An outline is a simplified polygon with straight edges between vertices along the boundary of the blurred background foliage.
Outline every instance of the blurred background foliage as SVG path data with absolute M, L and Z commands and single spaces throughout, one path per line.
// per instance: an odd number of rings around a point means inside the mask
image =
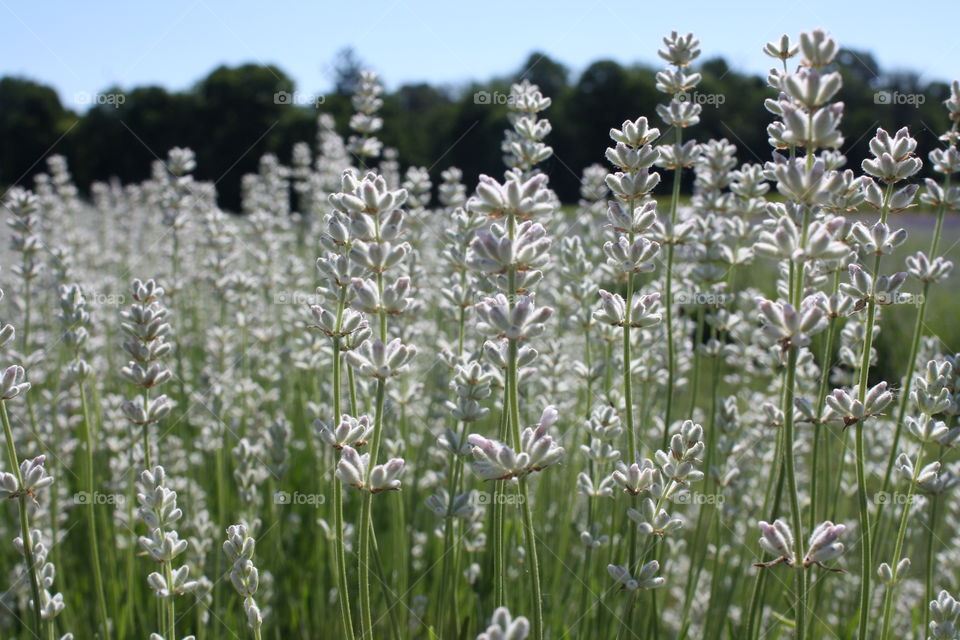
M 294 142 L 315 140 L 317 111 L 331 112 L 344 136 L 352 109 L 350 98 L 359 70 L 365 66 L 352 48 L 338 54 L 332 92 L 318 105 L 277 104 L 275 94 L 295 92 L 294 82 L 278 67 L 251 64 L 218 67 L 187 91 L 171 91 L 161 87 L 103 88 L 100 95 L 123 94 L 123 104 L 96 104 L 83 114 L 65 107 L 54 89 L 29 79 L 9 77 L 0 78 L 0 186 L 32 183 L 32 176 L 44 168 L 43 158 L 52 152 L 66 155 L 77 184 L 85 191 L 92 182 L 116 178 L 125 183 L 148 178 L 151 163 L 173 146 L 190 146 L 198 155 L 197 178 L 217 182 L 222 208 L 239 209 L 241 176 L 256 171 L 259 157 L 269 151 L 288 163 Z M 655 88 L 655 69 L 641 65 L 625 66 L 610 60 L 597 60 L 577 75 L 547 54 L 534 53 L 511 75 L 451 87 L 409 83 L 385 94 L 383 142 L 397 149 L 402 166 L 427 166 L 436 182 L 442 170 L 452 165 L 462 167 L 466 184 L 472 184 L 479 173 L 502 173 L 500 143 L 506 123 L 506 105 L 495 97 L 508 95 L 510 83 L 526 77 L 554 100 L 546 114 L 554 128 L 549 140 L 556 154 L 544 167 L 562 200 L 576 201 L 582 168 L 603 160 L 610 127 L 644 114 L 656 124 L 655 107 L 664 98 Z M 940 104 L 949 94 L 946 82 L 922 83 L 915 73 L 882 71 L 869 53 L 845 50 L 836 59 L 843 76 L 845 151 L 852 167 L 858 167 L 876 127 L 895 128 L 906 125 L 919 141 L 924 154 L 938 144 L 935 132 L 947 129 L 946 113 Z M 738 73 L 719 57 L 698 65 L 703 77 L 699 94 L 721 96 L 722 104 L 704 104 L 700 123 L 691 133 L 698 139 L 726 138 L 738 146 L 740 161 L 763 162 L 771 156 L 764 125 L 773 119 L 762 103 L 773 96 L 764 78 Z M 877 102 L 878 91 L 922 96 L 923 104 Z M 492 97 L 487 103 L 475 96 L 483 90 Z

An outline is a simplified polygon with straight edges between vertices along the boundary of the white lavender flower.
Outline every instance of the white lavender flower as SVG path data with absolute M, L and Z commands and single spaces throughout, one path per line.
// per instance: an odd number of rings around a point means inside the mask
M 803 347 L 809 344 L 811 336 L 823 330 L 826 326 L 823 312 L 816 304 L 816 299 L 808 297 L 803 302 L 798 310 L 788 303 L 784 302 L 776 302 L 759 297 L 757 301 L 764 323 L 761 330 L 768 339 L 781 345 L 784 351 L 793 348 Z
M 348 364 L 357 370 L 360 375 L 374 378 L 385 379 L 398 375 L 404 371 L 417 352 L 416 346 L 404 345 L 400 338 L 396 338 L 385 344 L 378 339 L 364 342 L 358 349 L 350 352 L 345 356 Z
M 516 450 L 505 444 L 473 433 L 468 438 L 474 457 L 473 469 L 483 478 L 490 480 L 502 480 L 522 477 L 531 473 L 540 471 L 560 460 L 565 452 L 564 448 L 557 444 L 547 431 L 557 421 L 558 413 L 554 407 L 550 406 L 545 409 L 536 428 L 525 428 L 521 435 L 520 448 Z
M 855 386 L 849 393 L 841 389 L 836 389 L 830 394 L 826 396 L 827 409 L 824 415 L 824 420 L 839 419 L 847 426 L 858 424 L 871 417 L 882 415 L 883 410 L 890 405 L 894 397 L 886 382 L 880 382 L 867 391 L 863 403 L 859 399 L 859 387 Z
M 232 565 L 230 573 L 230 579 L 235 589 L 243 599 L 244 610 L 248 625 L 258 636 L 263 622 L 263 613 L 254 597 L 259 587 L 259 572 L 253 563 L 256 541 L 248 532 L 246 525 L 242 524 L 237 524 L 229 526 L 226 531 L 227 537 L 223 545 L 223 551 Z
M 631 575 L 630 571 L 625 567 L 611 564 L 607 566 L 608 572 L 615 582 L 620 584 L 622 590 L 632 591 L 641 590 L 651 590 L 664 586 L 666 582 L 664 578 L 657 575 L 660 568 L 658 561 L 654 560 L 643 565 L 636 576 Z
M 11 400 L 23 394 L 31 388 L 30 383 L 25 380 L 25 373 L 24 368 L 18 365 L 7 367 L 0 375 L 0 400 Z
M 847 527 L 843 525 L 825 521 L 817 526 L 812 532 L 807 545 L 807 549 L 801 567 L 815 566 L 836 572 L 841 571 L 828 567 L 823 563 L 835 560 L 842 552 L 845 546 L 838 540 Z M 798 566 L 792 530 L 785 521 L 778 519 L 771 523 L 760 521 L 761 536 L 759 543 L 764 552 L 776 557 L 772 561 L 754 564 L 759 567 L 771 567 L 781 563 L 791 566 Z
M 320 419 L 315 420 L 313 424 L 316 434 L 323 442 L 337 450 L 341 450 L 348 445 L 355 449 L 366 444 L 373 430 L 373 426 L 370 416 L 364 414 L 356 418 L 344 413 L 337 424 L 333 426 L 329 426 Z
M 341 456 L 337 466 L 336 475 L 344 484 L 354 487 L 362 491 L 368 491 L 374 494 L 386 491 L 395 491 L 400 489 L 401 483 L 400 479 L 405 463 L 402 458 L 392 458 L 385 463 L 370 467 L 370 453 L 359 454 L 352 446 L 344 445 L 341 451 Z
M 491 622 L 486 631 L 478 635 L 476 640 L 525 640 L 528 636 L 530 632 L 530 626 L 529 622 L 526 618 L 521 616 L 514 618 L 506 607 L 499 607 L 494 612 L 491 618 Z

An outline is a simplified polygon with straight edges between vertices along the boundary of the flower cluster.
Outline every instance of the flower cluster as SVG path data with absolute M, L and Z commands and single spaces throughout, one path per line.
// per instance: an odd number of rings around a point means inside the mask
M 523 477 L 528 474 L 542 470 L 551 465 L 556 463 L 563 457 L 565 450 L 548 433 L 548 429 L 555 424 L 559 416 L 557 410 L 551 405 L 544 410 L 536 427 L 524 429 L 521 436 L 519 449 L 515 450 L 506 444 L 472 433 L 468 438 L 474 458 L 473 468 L 480 477 L 489 480 L 504 480 Z
M 802 562 L 797 562 L 793 534 L 789 525 L 782 520 L 778 519 L 772 523 L 761 521 L 759 525 L 761 530 L 760 546 L 767 553 L 776 557 L 773 561 L 754 564 L 759 567 L 769 567 L 783 563 L 789 566 L 800 566 L 804 568 L 816 566 L 836 572 L 842 572 L 842 570 L 827 567 L 824 563 L 832 561 L 841 555 L 844 549 L 843 543 L 839 542 L 839 538 L 847 528 L 843 525 L 826 521 L 819 524 L 811 533 Z
M 232 564 L 230 572 L 230 580 L 236 591 L 243 599 L 243 605 L 248 625 L 258 636 L 263 622 L 263 614 L 254 598 L 259 586 L 259 573 L 253 562 L 256 543 L 244 524 L 236 524 L 227 528 L 226 533 L 227 537 L 223 545 L 223 550 L 228 559 Z

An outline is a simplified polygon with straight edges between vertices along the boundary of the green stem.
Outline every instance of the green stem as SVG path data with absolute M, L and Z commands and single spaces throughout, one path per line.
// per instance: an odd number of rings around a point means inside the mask
M 354 636 L 346 568 L 346 559 L 345 546 L 343 538 L 343 503 L 342 486 L 339 478 L 334 478 L 334 524 L 336 532 L 336 543 L 337 573 L 341 619 L 344 630 L 344 637 L 349 640 L 353 640 Z
M 334 524 L 336 533 L 335 540 L 335 551 L 338 588 L 338 600 L 340 605 L 341 619 L 345 640 L 353 640 L 354 634 L 346 567 L 346 556 L 343 529 L 343 506 L 342 483 L 334 474 Z M 332 385 L 333 407 L 334 412 L 333 419 L 334 425 L 340 420 L 342 411 L 341 387 L 342 371 L 342 363 L 340 355 L 340 336 L 336 334 L 333 339 Z M 346 287 L 341 287 L 341 291 L 337 309 L 336 331 L 339 335 L 342 326 L 342 319 L 345 307 L 346 293 Z
M 592 575 L 591 571 L 593 567 L 591 562 L 592 550 L 592 546 L 588 546 L 585 551 L 584 562 L 582 567 L 581 582 L 580 605 L 577 610 L 583 616 L 578 623 L 578 636 L 579 640 L 584 640 L 589 620 L 589 611 L 587 607 L 588 597 L 591 591 Z M 589 529 L 593 521 L 594 503 L 592 497 L 588 497 L 587 510 L 587 529 Z
M 393 640 L 400 640 L 400 623 L 397 617 L 397 605 L 400 600 L 388 585 L 388 578 L 383 566 L 382 559 L 382 554 L 375 530 L 371 530 L 371 535 L 372 553 L 374 560 L 374 567 L 377 573 L 377 577 L 380 584 L 382 596 L 387 602 L 387 614 L 391 627 L 390 627 Z M 401 584 L 400 593 L 405 592 Z M 384 618 L 383 614 L 378 618 Z M 393 603 L 390 599 L 394 599 Z
M 688 627 L 689 616 L 692 606 L 696 587 L 698 583 L 707 553 L 707 545 L 700 545 L 702 529 L 705 515 L 708 510 L 712 513 L 707 526 L 706 536 L 708 541 L 713 523 L 717 516 L 717 509 L 715 504 L 699 510 L 697 521 L 693 536 L 694 546 L 691 550 L 693 560 L 688 567 L 684 609 L 680 626 L 681 630 L 680 639 L 685 638 Z M 720 357 L 713 357 L 711 369 L 711 393 L 710 412 L 708 422 L 707 452 L 704 464 L 705 473 L 705 486 L 704 491 L 706 495 L 712 495 L 714 490 L 712 469 L 714 453 L 717 439 L 716 418 L 719 390 L 719 371 Z M 711 327 L 711 333 L 715 332 Z
M 543 619 L 539 564 L 537 553 L 536 539 L 529 500 L 526 478 L 520 478 L 519 483 L 519 496 L 522 503 L 523 526 L 530 565 L 533 612 L 532 640 L 543 640 Z M 508 346 L 508 358 L 506 395 L 509 400 L 509 425 L 514 450 L 519 451 L 520 443 L 519 374 L 518 358 L 519 344 L 517 340 L 511 339 Z M 513 308 L 517 294 L 516 267 L 512 265 L 508 270 L 508 292 L 509 306 Z M 511 240 L 515 242 L 517 226 L 516 215 L 512 212 L 508 215 L 507 226 L 508 234 Z
M 459 493 L 460 489 L 463 460 L 457 453 L 451 452 L 448 464 L 449 469 L 447 514 L 444 520 L 444 542 L 443 569 L 440 582 L 441 591 L 438 598 L 438 612 L 437 619 L 439 626 L 447 623 L 445 607 L 449 607 L 451 619 L 449 628 L 455 630 L 458 617 L 458 608 L 457 589 L 447 589 L 448 576 L 452 577 L 455 583 L 459 570 L 459 542 L 456 536 L 456 520 L 452 515 L 454 500 Z M 466 308 L 462 306 L 459 308 L 457 334 L 457 355 L 462 356 L 464 349 L 466 317 Z M 459 442 L 463 442 L 466 432 L 466 423 L 460 422 L 458 426 Z M 460 271 L 460 286 L 464 288 L 468 285 L 466 271 Z M 448 568 L 452 563 L 452 571 Z
M 375 420 L 369 459 L 364 480 L 365 489 L 363 493 L 361 512 L 359 551 L 359 596 L 361 612 L 361 637 L 365 640 L 374 640 L 370 588 L 370 555 L 371 539 L 373 535 L 372 502 L 373 495 L 369 488 L 369 482 L 372 469 L 377 463 L 382 438 L 386 380 L 378 377 L 375 404 Z M 379 338 L 382 343 L 387 344 L 387 314 L 381 310 L 379 314 Z M 375 275 L 379 296 L 382 298 L 384 288 L 383 273 L 379 272 Z M 381 237 L 379 215 L 374 215 L 375 232 L 374 237 L 379 242 Z
M 135 531 L 127 528 L 126 569 L 126 585 L 135 585 L 135 562 L 137 546 L 137 537 Z M 136 472 L 131 460 L 129 471 L 130 475 L 128 488 L 126 496 L 127 514 L 128 523 L 136 520 L 134 507 L 135 483 Z M 123 598 L 123 610 L 118 631 L 118 637 L 125 637 L 128 624 L 134 624 L 134 608 L 130 598 Z M 215 610 L 218 610 L 214 600 Z M 219 572 L 215 575 L 220 576 Z
M 870 581 L 872 553 L 869 516 L 867 503 L 866 484 L 864 470 L 865 450 L 862 424 L 858 424 L 855 428 L 856 466 L 856 474 L 858 486 L 858 511 L 862 529 L 864 533 L 861 550 L 861 577 L 860 610 L 859 621 L 860 627 L 859 636 L 860 640 L 866 640 L 867 635 L 866 629 L 869 618 L 870 592 Z
M 666 392 L 662 447 L 666 449 L 669 439 L 669 431 L 671 423 L 676 372 L 676 363 L 674 339 L 673 312 L 673 270 L 675 247 L 673 238 L 676 222 L 681 180 L 682 167 L 678 166 L 674 169 L 672 194 L 670 205 L 670 225 L 669 232 L 671 236 L 668 240 L 665 291 L 665 317 L 667 336 L 667 358 L 668 374 Z M 675 127 L 676 135 L 676 145 L 679 149 L 682 144 L 682 127 Z
M 30 339 L 32 316 L 32 303 L 31 278 L 25 278 L 24 283 L 24 322 L 22 336 L 22 349 L 24 357 L 30 356 Z M 24 266 L 24 273 L 28 273 L 29 263 L 24 254 L 23 268 Z
M 886 640 L 889 636 L 889 631 L 892 608 L 893 593 L 898 579 L 898 569 L 907 527 L 907 523 L 914 491 L 921 467 L 923 458 L 923 445 L 921 444 L 914 467 L 911 482 L 909 486 L 898 531 L 891 568 L 893 579 L 887 587 L 884 597 L 883 608 L 881 640 Z
M 701 359 L 700 346 L 703 340 L 704 310 L 703 306 L 699 304 L 696 315 L 696 319 L 695 340 L 693 350 L 693 370 L 691 386 L 691 395 L 689 411 L 689 415 L 693 416 L 697 404 L 700 382 L 700 369 Z
M 946 203 L 941 203 L 938 210 L 938 215 L 931 244 L 929 256 L 931 260 L 937 257 L 939 246 L 946 207 Z M 947 193 L 951 186 L 951 175 L 947 173 L 942 190 Z
M 103 639 L 109 640 L 110 636 L 107 610 L 102 573 L 100 564 L 99 547 L 95 517 L 94 480 L 94 457 L 92 431 L 84 383 L 82 380 L 79 384 L 84 430 L 83 428 L 86 452 L 86 487 L 88 498 L 86 506 L 90 549 L 90 561 L 93 567 L 94 579 L 94 587 L 96 591 L 97 605 Z
M 764 513 L 769 506 L 768 521 L 773 522 L 779 514 L 782 492 L 785 476 L 785 466 L 782 462 L 783 454 L 783 438 L 781 433 L 777 438 L 773 466 L 777 473 L 768 475 L 768 484 L 765 494 Z M 762 623 L 762 612 L 766 594 L 764 587 L 766 576 L 766 572 L 762 570 L 757 573 L 757 577 L 751 597 L 747 627 L 748 637 L 753 639 L 759 637 L 759 630 Z
M 930 603 L 933 599 L 933 585 L 934 563 L 935 556 L 934 551 L 935 535 L 935 531 L 937 519 L 937 510 L 939 498 L 939 494 L 933 494 L 930 499 L 930 511 L 927 535 L 927 542 L 925 572 L 925 596 L 924 603 Z M 922 629 L 929 629 L 929 607 L 925 606 L 921 608 L 924 612 Z
M 637 457 L 636 438 L 633 411 L 633 399 L 631 362 L 632 358 L 631 349 L 631 310 L 633 294 L 633 274 L 629 273 L 627 277 L 627 285 L 625 303 L 626 308 L 623 329 L 623 386 L 625 413 L 625 425 L 627 440 L 627 461 L 628 466 L 634 463 Z
M 519 482 L 519 495 L 522 505 L 522 513 L 525 541 L 530 565 L 532 597 L 533 601 L 533 630 L 532 639 L 537 640 L 542 640 L 544 636 L 540 574 L 536 538 L 533 523 L 526 478 L 521 478 Z M 509 389 L 510 405 L 510 423 L 512 439 L 515 447 L 519 451 L 520 443 L 520 429 L 519 394 L 518 341 L 511 339 L 509 346 L 508 373 L 507 377 Z
M 35 635 L 39 636 L 41 629 L 41 606 L 39 582 L 37 576 L 33 553 L 33 546 L 30 531 L 27 498 L 15 448 L 14 439 L 5 400 L 0 399 L 0 416 L 2 420 L 11 472 L 16 478 L 19 491 L 18 499 L 20 526 L 27 572 L 30 581 L 33 605 Z
M 820 383 L 818 391 L 814 427 L 813 447 L 811 463 L 811 500 L 808 525 L 811 531 L 816 525 L 818 518 L 818 512 L 817 505 L 819 501 L 818 491 L 821 461 L 821 445 L 823 425 L 820 420 L 828 390 L 830 374 L 832 367 L 833 350 L 837 326 L 837 318 L 830 318 L 820 366 Z M 833 295 L 837 293 L 839 285 L 840 270 L 834 272 L 833 285 Z
M 491 520 L 491 526 L 493 530 L 493 551 L 494 605 L 498 608 L 505 605 L 505 565 L 504 550 L 505 522 L 502 496 L 503 496 L 504 481 L 494 481 L 493 513 Z M 508 422 L 509 403 L 505 393 L 504 402 L 501 411 L 498 436 L 500 440 L 505 441 Z
M 860 604 L 858 636 L 859 640 L 866 640 L 870 610 L 872 562 L 872 531 L 868 506 L 867 491 L 865 472 L 865 449 L 863 433 L 863 421 L 855 424 L 856 471 L 858 490 L 858 507 L 860 526 L 862 533 L 861 558 Z M 858 379 L 859 385 L 859 402 L 864 403 L 866 398 L 876 312 L 876 281 L 879 276 L 881 256 L 877 254 L 874 262 L 872 291 L 868 304 L 863 348 Z M 886 187 L 881 214 L 881 222 L 885 223 L 889 208 L 889 204 L 894 184 L 890 183 Z
M 519 482 L 519 489 L 522 502 L 522 513 L 524 530 L 530 568 L 532 584 L 533 616 L 532 639 L 537 640 L 543 640 L 544 636 L 541 587 L 540 582 L 540 573 L 535 532 L 532 517 L 532 510 L 530 504 L 526 478 L 521 478 Z
M 798 349 L 794 347 L 789 351 L 785 382 L 786 388 L 784 403 L 784 460 L 795 547 L 796 561 L 798 566 L 794 569 L 795 579 L 795 603 L 796 637 L 801 640 L 805 639 L 806 599 L 806 583 L 801 565 L 803 557 L 803 529 L 799 504 L 794 455 L 794 391 L 798 354 Z
M 372 492 L 366 489 L 363 493 L 361 516 L 361 521 L 359 545 L 359 597 L 361 613 L 361 637 L 365 640 L 374 640 L 370 588 L 370 540 L 373 528 L 372 517 Z M 375 420 L 373 438 L 366 474 L 364 481 L 365 485 L 369 484 L 370 473 L 376 461 L 382 436 L 383 412 L 385 397 L 385 379 L 379 378 L 377 382 Z
M 142 427 L 142 443 L 144 450 L 145 463 L 146 469 L 152 471 L 153 467 L 149 440 L 149 421 L 145 421 Z M 149 405 L 149 390 L 147 387 L 143 387 L 142 394 L 144 411 L 146 412 L 147 408 Z
M 175 619 L 176 621 L 175 610 L 175 596 L 171 594 L 164 600 L 166 601 L 168 637 L 176 639 Z M 169 561 L 164 563 L 164 566 L 167 584 L 173 584 L 172 568 L 172 562 Z
M 916 316 L 903 386 L 899 394 L 896 423 L 893 440 L 889 448 L 889 453 L 882 484 L 881 491 L 885 493 L 889 491 L 893 471 L 907 411 L 912 388 L 916 361 L 919 351 L 926 311 L 930 282 L 924 282 L 922 293 L 923 298 Z M 884 506 L 883 501 L 878 501 L 874 516 L 874 521 L 878 529 Z

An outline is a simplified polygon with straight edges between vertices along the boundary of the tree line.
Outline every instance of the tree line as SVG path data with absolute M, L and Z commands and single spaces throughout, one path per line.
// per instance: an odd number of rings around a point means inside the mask
M 86 97 L 92 106 L 83 114 L 65 107 L 54 88 L 20 77 L 0 77 L 0 186 L 31 184 L 33 175 L 45 169 L 44 156 L 54 153 L 65 155 L 78 186 L 85 191 L 92 182 L 116 178 L 126 183 L 148 178 L 151 163 L 173 146 L 188 146 L 197 153 L 197 178 L 217 182 L 221 207 L 239 210 L 241 176 L 256 171 L 260 155 L 271 152 L 288 163 L 294 142 L 315 140 L 319 110 L 333 114 L 341 134 L 347 135 L 352 108 L 350 98 L 361 64 L 351 49 L 339 54 L 333 91 L 325 96 L 308 96 L 298 93 L 294 81 L 278 67 L 251 64 L 218 67 L 186 91 L 170 91 L 162 87 L 110 88 Z M 384 95 L 384 127 L 379 136 L 386 146 L 397 148 L 402 166 L 426 166 L 436 181 L 447 166 L 460 166 L 469 185 L 479 173 L 500 174 L 503 166 L 500 145 L 505 124 L 510 83 L 526 77 L 554 101 L 546 114 L 554 128 L 548 139 L 556 154 L 543 168 L 550 174 L 551 184 L 565 202 L 577 200 L 581 169 L 603 159 L 610 128 L 643 114 L 656 124 L 655 107 L 666 98 L 654 88 L 656 69 L 641 64 L 623 65 L 611 60 L 598 60 L 578 74 L 545 54 L 533 52 L 516 73 L 454 87 L 423 83 L 402 85 Z M 844 49 L 835 62 L 843 77 L 845 151 L 852 166 L 858 166 L 876 127 L 908 125 L 924 154 L 939 144 L 935 132 L 947 129 L 946 114 L 940 103 L 950 95 L 948 83 L 922 82 L 916 73 L 882 71 L 871 54 Z M 689 134 L 698 139 L 725 138 L 738 146 L 740 161 L 761 162 L 770 158 L 770 148 L 760 123 L 774 120 L 762 103 L 774 95 L 763 77 L 736 72 L 720 57 L 699 64 L 703 80 L 691 99 L 702 103 L 701 121 Z

